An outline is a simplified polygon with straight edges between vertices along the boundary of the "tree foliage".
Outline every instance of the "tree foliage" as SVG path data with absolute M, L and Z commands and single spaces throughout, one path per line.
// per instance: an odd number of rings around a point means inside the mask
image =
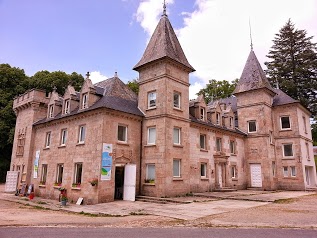
M 221 81 L 218 81 L 214 79 L 210 80 L 209 79 L 209 83 L 206 86 L 206 87 L 200 90 L 197 94 L 198 95 L 203 95 L 207 104 L 211 101 L 216 100 L 222 98 L 226 98 L 231 96 L 237 84 L 238 80 L 238 79 L 235 80 L 231 82 L 231 83 L 225 80 Z
M 138 95 L 139 91 L 139 86 L 138 79 L 135 79 L 131 81 L 128 81 L 127 86 L 134 92 Z
M 300 30 L 296 29 L 290 18 L 276 35 L 273 41 L 273 45 L 267 56 L 272 61 L 264 63 L 267 67 L 266 73 L 271 83 L 274 84 L 278 83 L 281 90 L 282 90 L 294 99 L 298 100 L 311 111 L 315 118 L 317 115 L 317 49 L 316 43 L 311 42 L 313 36 L 307 37 L 307 34 L 305 30 Z

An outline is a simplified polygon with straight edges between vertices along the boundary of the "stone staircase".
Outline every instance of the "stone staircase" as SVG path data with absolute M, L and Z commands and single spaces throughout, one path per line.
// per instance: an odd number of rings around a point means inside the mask
M 166 204 L 170 203 L 175 204 L 185 204 L 192 203 L 189 201 L 181 201 L 176 199 L 178 198 L 162 198 L 146 196 L 136 196 L 136 201 L 148 202 L 153 203 Z

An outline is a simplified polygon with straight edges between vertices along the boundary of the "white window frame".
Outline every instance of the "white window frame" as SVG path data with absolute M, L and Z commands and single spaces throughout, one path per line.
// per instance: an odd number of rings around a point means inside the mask
M 146 164 L 146 182 L 148 182 L 155 181 L 156 170 L 155 169 L 155 164 Z M 154 172 L 154 176 L 152 177 L 149 172 L 149 167 L 152 167 L 152 169 Z
M 307 155 L 307 160 L 310 161 L 310 154 L 309 145 L 306 141 L 305 143 L 306 149 L 306 155 L 307 153 L 306 157 Z
M 84 93 L 82 96 L 82 109 L 88 108 L 88 93 Z
M 173 144 L 176 145 L 181 145 L 181 128 L 175 127 L 173 129 Z M 175 133 L 177 130 L 177 138 L 175 137 Z
M 49 148 L 51 144 L 51 132 L 47 132 L 46 134 L 45 141 L 45 148 Z
M 287 166 L 283 166 L 283 177 L 287 177 L 289 176 L 288 172 L 289 173 L 288 171 L 288 167 Z
M 291 130 L 291 123 L 290 116 L 286 115 L 284 116 L 280 116 L 280 126 L 281 130 Z M 289 127 L 284 127 L 286 128 L 283 127 L 282 118 L 288 118 Z
M 173 176 L 175 178 L 180 178 L 181 176 L 181 160 L 179 159 L 173 159 Z M 174 173 L 175 171 L 174 165 L 176 165 L 174 163 L 176 162 L 177 160 L 178 166 L 178 173 L 176 174 Z
M 156 127 L 148 127 L 148 131 L 147 144 L 150 145 L 155 145 L 156 143 Z M 154 141 L 150 141 L 151 137 L 150 136 L 152 130 L 152 133 L 155 133 L 154 137 Z
M 248 133 L 256 133 L 257 131 L 257 124 L 256 120 L 251 120 L 249 121 L 248 122 Z M 254 131 L 250 131 L 250 127 L 251 123 L 254 123 L 255 127 L 255 130 Z
M 181 108 L 181 94 L 178 92 L 174 92 L 173 95 L 173 107 L 179 109 Z
M 65 100 L 64 107 L 64 114 L 69 114 L 70 112 L 70 99 L 66 99 L 68 100 Z
M 83 163 L 81 162 L 77 162 L 79 163 L 75 163 L 74 166 L 74 171 L 73 184 L 81 184 L 82 182 L 83 167 Z
M 296 167 L 294 166 L 290 166 L 291 177 L 296 177 Z
M 64 164 L 57 164 L 56 177 L 56 181 L 54 181 L 58 184 L 62 184 L 63 180 Z
M 118 127 L 117 134 L 118 132 L 117 137 L 117 138 L 119 142 L 123 142 L 127 143 L 128 139 L 127 140 L 128 136 L 128 127 L 125 125 L 123 125 L 119 124 Z M 122 138 L 119 138 L 119 128 L 124 128 L 123 135 L 124 138 L 122 139 L 124 140 L 121 140 Z
M 232 179 L 238 178 L 237 177 L 237 166 L 236 165 L 232 165 L 231 167 L 230 174 Z
M 204 121 L 205 119 L 205 108 L 204 107 L 200 107 L 200 119 Z
M 201 178 L 207 178 L 207 163 L 201 163 L 201 164 L 200 168 L 201 166 L 200 171 Z
M 78 139 L 78 143 L 81 144 L 85 143 L 86 133 L 86 125 L 80 125 L 79 128 Z
M 41 184 L 39 185 L 44 185 L 46 184 L 47 176 L 47 171 L 48 165 L 46 164 L 42 164 L 41 174 L 40 181 Z
M 217 112 L 216 115 L 216 124 L 219 125 L 220 125 L 220 113 Z
M 276 165 L 275 161 L 272 161 L 272 174 L 274 178 L 276 175 Z
M 200 149 L 204 150 L 208 149 L 206 147 L 206 136 L 207 138 L 206 134 L 200 134 L 199 140 L 200 148 Z M 201 141 L 202 143 L 201 139 L 203 138 L 204 142 L 203 140 L 203 147 L 202 145 Z
M 150 91 L 152 92 L 148 92 L 147 98 L 148 100 L 147 99 L 148 103 L 148 109 L 156 108 L 157 96 L 157 95 L 156 91 Z
M 222 138 L 218 137 L 216 137 L 216 150 L 217 152 L 221 152 L 222 150 Z
M 230 128 L 233 128 L 233 117 L 230 117 L 229 120 Z
M 49 118 L 53 118 L 54 116 L 54 104 L 50 104 L 52 105 L 49 105 L 49 112 L 48 116 Z
M 287 158 L 291 158 L 294 157 L 293 143 L 284 143 L 286 144 L 282 144 L 283 153 L 283 157 Z M 291 145 L 292 155 L 285 155 L 285 146 L 288 146 L 286 145 Z
M 67 136 L 68 132 L 67 134 L 67 129 L 62 129 L 61 132 L 61 140 L 60 144 L 61 146 L 66 145 L 67 140 Z
M 269 141 L 272 146 L 273 144 L 273 131 L 269 131 Z

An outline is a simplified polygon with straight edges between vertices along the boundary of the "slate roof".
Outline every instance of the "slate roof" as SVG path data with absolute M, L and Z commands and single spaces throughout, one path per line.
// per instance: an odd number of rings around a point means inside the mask
M 175 33 L 171 24 L 167 16 L 163 15 L 160 20 L 154 32 L 140 61 L 134 66 L 133 70 L 138 70 L 142 66 L 154 61 L 167 57 L 187 67 L 191 72 L 196 71 L 189 63 L 184 53 Z
M 241 76 L 235 89 L 233 93 L 234 94 L 243 92 L 262 88 L 266 88 L 273 92 L 274 94 L 274 91 L 266 77 L 264 72 L 253 50 L 251 50 Z
M 97 94 L 101 95 L 101 97 L 98 101 L 88 108 L 80 111 L 78 107 L 72 110 L 70 114 L 63 115 L 60 113 L 53 118 L 44 118 L 33 124 L 36 125 L 63 118 L 89 111 L 100 108 L 107 108 L 139 116 L 145 116 L 138 108 L 138 102 L 137 95 L 128 87 L 117 77 L 113 77 L 100 82 L 94 85 Z
M 277 94 L 273 99 L 273 106 L 283 105 L 293 103 L 299 103 L 299 101 L 292 98 L 282 91 L 283 90 L 278 89 L 274 89 L 275 93 Z

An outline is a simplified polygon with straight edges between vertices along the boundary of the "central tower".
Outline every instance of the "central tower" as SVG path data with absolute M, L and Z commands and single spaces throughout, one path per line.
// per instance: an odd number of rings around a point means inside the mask
M 139 107 L 145 114 L 142 131 L 142 151 L 141 194 L 146 195 L 159 197 L 170 196 L 190 192 L 189 179 L 189 125 L 189 73 L 196 71 L 188 62 L 166 13 L 165 4 L 163 14 L 153 34 L 141 59 L 133 69 L 139 72 L 139 96 L 138 103 Z

